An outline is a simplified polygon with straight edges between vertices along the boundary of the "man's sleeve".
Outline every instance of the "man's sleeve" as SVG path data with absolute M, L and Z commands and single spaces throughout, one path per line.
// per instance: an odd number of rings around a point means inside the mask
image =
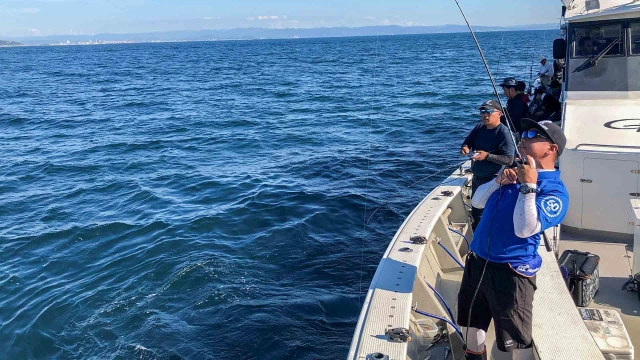
M 465 139 L 461 147 L 464 147 L 466 144 L 470 149 L 474 147 L 475 139 L 477 130 L 479 127 L 479 125 L 478 125 L 474 127 Z
M 538 213 L 538 217 L 542 230 L 558 225 L 562 222 L 568 210 L 569 202 L 568 191 L 564 187 L 562 188 L 554 189 L 550 191 L 542 191 L 536 198 L 536 206 Z
M 502 134 L 502 138 L 497 150 L 496 155 L 505 155 L 513 158 L 515 155 L 515 147 L 514 140 L 509 129 L 505 127 L 501 133 Z
M 479 186 L 472 196 L 472 206 L 479 209 L 483 209 L 491 196 L 494 192 L 500 188 L 500 185 L 493 180 Z

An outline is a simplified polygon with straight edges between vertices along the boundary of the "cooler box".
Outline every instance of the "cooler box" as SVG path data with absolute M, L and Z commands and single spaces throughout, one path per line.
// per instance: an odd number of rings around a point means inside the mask
M 602 353 L 607 360 L 634 360 L 634 349 L 626 329 L 618 312 L 613 310 L 605 309 L 579 308 L 579 311 L 587 327 Z

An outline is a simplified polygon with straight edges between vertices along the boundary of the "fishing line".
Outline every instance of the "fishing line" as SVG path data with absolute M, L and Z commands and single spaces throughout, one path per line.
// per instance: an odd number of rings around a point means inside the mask
M 390 195 L 394 195 L 400 192 L 405 191 L 419 183 L 424 181 L 445 171 L 451 170 L 457 168 L 458 168 L 468 161 L 467 159 L 454 165 L 440 170 L 425 177 L 415 182 L 404 188 L 397 190 Z M 383 204 L 380 205 L 374 210 L 366 221 L 366 224 L 368 224 L 374 215 L 384 206 L 389 204 L 390 200 L 386 200 Z
M 430 154 L 429 157 L 434 159 L 441 160 L 442 160 L 441 155 L 446 151 L 451 151 L 452 147 L 456 147 L 458 146 L 456 141 L 453 141 L 449 144 L 445 144 L 438 152 L 434 154 Z M 385 169 L 380 171 L 374 174 L 375 176 L 379 176 L 387 172 L 395 170 L 392 168 L 387 168 Z M 445 158 L 445 160 L 453 160 L 451 159 Z
M 485 262 L 476 288 L 470 304 L 465 335 L 462 339 L 466 353 L 468 333 L 470 327 L 471 321 L 472 310 L 486 272 L 490 256 L 490 238 L 493 221 L 497 212 L 497 206 L 489 226 L 487 242 L 487 258 Z M 491 73 L 482 49 L 468 20 L 458 1 L 459 0 L 454 0 L 460 11 L 468 27 L 479 52 L 488 75 L 492 84 L 495 95 L 503 108 L 501 99 L 499 95 L 495 81 Z M 526 160 L 519 151 L 517 142 L 515 136 L 516 130 L 507 110 L 504 113 L 511 131 L 511 138 L 515 147 L 516 154 L 524 164 Z M 501 178 L 499 184 L 497 201 L 500 201 L 502 194 L 502 180 L 504 180 L 504 171 L 499 175 Z
M 432 177 L 445 171 L 457 168 L 469 160 L 467 159 L 461 162 L 458 162 L 454 165 L 438 171 L 416 181 L 405 187 L 399 189 L 390 194 L 392 196 L 404 192 L 409 189 L 418 184 Z M 432 158 L 440 158 L 440 155 L 447 151 L 451 151 L 451 149 L 458 146 L 456 141 L 452 141 L 450 144 L 446 144 L 434 155 L 429 156 Z M 375 208 L 373 212 L 369 217 L 366 222 L 367 226 L 374 214 L 378 212 L 381 208 L 389 204 L 390 200 L 386 200 L 382 204 Z M 375 174 L 378 176 L 384 173 L 394 169 L 386 169 Z M 445 159 L 447 162 L 453 159 Z M 456 180 L 459 178 L 455 178 L 452 180 Z
M 375 52 L 375 57 L 373 71 L 373 82 L 372 91 L 371 110 L 369 126 L 367 158 L 367 172 L 365 190 L 364 212 L 363 221 L 363 229 L 361 249 L 361 265 L 360 269 L 359 296 L 359 304 L 362 308 L 362 285 L 364 261 L 364 251 L 366 235 L 367 221 L 368 190 L 369 185 L 370 171 L 371 137 L 372 139 L 373 119 L 374 105 L 376 94 L 376 72 L 378 64 L 378 48 L 379 42 L 378 35 L 376 35 Z

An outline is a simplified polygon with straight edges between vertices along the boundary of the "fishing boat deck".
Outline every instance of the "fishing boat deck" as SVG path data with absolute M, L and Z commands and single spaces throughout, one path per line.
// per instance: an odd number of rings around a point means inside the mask
M 622 287 L 632 274 L 633 250 L 631 239 L 612 239 L 584 231 L 571 230 L 566 228 L 562 231 L 560 245 L 560 253 L 565 250 L 578 250 L 600 255 L 600 287 L 593 303 L 587 307 L 594 308 L 613 309 L 619 313 L 635 348 L 640 347 L 640 301 L 636 292 L 622 291 Z

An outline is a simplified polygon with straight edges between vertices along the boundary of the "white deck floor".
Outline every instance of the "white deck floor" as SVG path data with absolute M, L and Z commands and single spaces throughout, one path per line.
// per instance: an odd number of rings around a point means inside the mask
M 588 307 L 613 309 L 619 312 L 625 325 L 635 349 L 640 349 L 640 301 L 636 292 L 631 292 L 620 290 L 623 285 L 631 275 L 631 270 L 633 258 L 633 248 L 625 243 L 617 242 L 606 242 L 605 239 L 576 234 L 563 230 L 560 243 L 560 252 L 571 249 L 590 252 L 600 256 L 600 288 L 593 303 Z

